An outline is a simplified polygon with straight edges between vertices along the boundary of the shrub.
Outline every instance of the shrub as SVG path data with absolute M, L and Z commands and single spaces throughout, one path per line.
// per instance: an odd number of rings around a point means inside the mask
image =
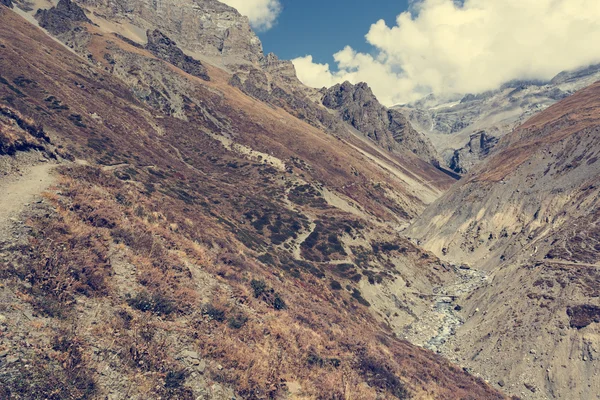
M 137 294 L 135 297 L 128 299 L 128 303 L 130 306 L 143 312 L 152 312 L 158 315 L 169 315 L 177 310 L 173 301 L 158 293 L 152 294 L 152 295 L 146 291 L 144 291 Z
M 276 310 L 283 310 L 287 308 L 285 301 L 281 298 L 280 294 L 274 291 L 273 288 L 269 289 L 264 281 L 260 280 L 251 280 L 251 286 L 254 292 L 255 298 L 261 297 L 264 301 L 272 306 Z
M 225 321 L 225 312 L 223 309 L 216 307 L 211 304 L 209 304 L 205 306 L 205 313 L 213 320 L 218 321 L 216 322 L 221 322 Z
M 358 301 L 361 304 L 367 307 L 370 307 L 370 303 L 365 299 L 363 298 L 361 293 L 358 289 L 354 288 L 352 290 L 352 297 Z
M 363 352 L 359 357 L 358 368 L 368 383 L 372 386 L 378 387 L 379 389 L 387 391 L 399 399 L 409 399 L 410 395 L 403 382 L 399 379 L 385 362 L 374 357 L 367 355 Z
M 235 315 L 230 317 L 229 320 L 229 327 L 233 329 L 240 329 L 244 326 L 248 319 L 249 318 L 242 314 L 237 314 Z
M 183 369 L 179 371 L 170 371 L 166 374 L 164 387 L 170 389 L 175 389 L 180 388 L 183 384 L 186 378 L 186 373 Z
M 328 366 L 332 366 L 337 369 L 341 364 L 341 360 L 337 358 L 324 358 L 318 355 L 315 351 L 311 351 L 307 358 L 307 363 L 311 366 L 319 367 L 322 368 Z
M 262 280 L 252 280 L 251 282 L 251 286 L 254 292 L 255 299 L 262 295 L 265 291 L 267 287 L 266 283 Z
M 330 285 L 331 289 L 334 290 L 340 290 L 342 289 L 342 285 L 337 281 L 335 280 L 331 280 Z
M 274 293 L 273 306 L 276 310 L 283 310 L 287 308 L 287 306 L 283 299 L 282 299 L 278 293 Z

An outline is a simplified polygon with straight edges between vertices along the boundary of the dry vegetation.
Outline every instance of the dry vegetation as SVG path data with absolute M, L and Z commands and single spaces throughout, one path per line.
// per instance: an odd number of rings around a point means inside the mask
M 215 383 L 243 398 L 262 399 L 286 397 L 330 399 L 419 398 L 503 398 L 488 386 L 437 356 L 398 339 L 374 318 L 356 283 L 365 278 L 371 285 L 396 278 L 392 258 L 404 257 L 433 281 L 440 278 L 430 268 L 438 262 L 405 241 L 394 244 L 378 236 L 392 237 L 350 214 L 328 207 L 315 188 L 322 185 L 339 190 L 377 218 L 390 217 L 391 210 L 418 209 L 423 201 L 405 193 L 404 184 L 366 162 L 355 150 L 303 123 L 285 113 L 250 99 L 226 85 L 227 78 L 211 76 L 211 83 L 191 82 L 184 110 L 187 121 L 160 114 L 159 102 L 141 103 L 124 82 L 91 67 L 13 15 L 0 8 L 0 44 L 14 62 L 1 61 L 0 68 L 8 79 L 26 72 L 30 83 L 17 95 L 8 84 L 0 84 L 0 100 L 25 115 L 33 115 L 52 134 L 63 160 L 85 159 L 89 165 L 69 164 L 59 168 L 60 185 L 46 197 L 48 203 L 28 218 L 26 242 L 12 244 L 10 265 L 2 276 L 23 307 L 33 307 L 38 336 L 9 373 L 0 373 L 5 397 L 12 398 L 103 398 L 112 390 L 136 398 L 190 399 Z M 225 130 L 239 141 L 285 161 L 285 172 L 262 160 L 231 152 L 205 132 L 220 134 Z M 300 248 L 303 258 L 294 258 L 292 244 L 314 221 L 316 228 Z M 110 46 L 97 34 L 89 50 L 101 61 Z M 379 196 L 380 181 L 398 190 L 400 201 Z M 56 381 L 70 382 L 54 394 Z
M 206 375 L 208 379 L 233 388 L 244 398 L 273 398 L 287 391 L 286 382 L 298 382 L 307 396 L 323 398 L 374 398 L 378 393 L 406 399 L 412 390 L 426 391 L 455 379 L 462 380 L 466 388 L 476 383 L 437 357 L 415 349 L 378 328 L 367 311 L 347 297 L 340 299 L 340 292 L 330 288 L 328 280 L 282 274 L 242 253 L 243 245 L 226 239 L 226 232 L 219 228 L 190 231 L 178 228 L 175 209 L 188 206 L 185 201 L 172 199 L 158 192 L 148 195 L 144 188 L 123 182 L 98 168 L 81 166 L 61 168 L 62 182 L 58 189 L 61 194 L 49 197 L 56 211 L 31 218 L 30 245 L 20 249 L 21 258 L 14 260 L 5 277 L 12 277 L 26 300 L 34 306 L 40 316 L 56 319 L 56 326 L 72 326 L 69 337 L 57 331 L 58 343 L 52 346 L 69 367 L 51 370 L 54 375 L 37 379 L 48 384 L 62 379 L 60 374 L 76 374 L 86 379 L 64 389 L 69 397 L 86 398 L 100 394 L 93 381 L 94 373 L 103 357 L 94 358 L 92 352 L 118 355 L 117 368 L 128 375 L 143 373 L 144 378 L 137 382 L 144 387 L 160 387 L 167 398 L 192 398 L 188 388 L 183 385 L 189 373 L 185 364 L 177 360 L 178 353 L 186 349 L 193 349 L 212 362 Z M 134 283 L 125 286 L 115 268 L 115 252 L 119 252 L 135 272 Z M 100 325 L 78 310 L 77 303 L 101 308 L 112 322 Z M 224 236 L 219 249 L 210 250 L 200 243 Z M 14 384 L 6 387 L 13 393 L 34 393 Z M 440 398 L 453 398 L 451 392 L 436 391 Z M 208 284 L 201 278 L 205 273 L 213 277 Z M 187 225 L 198 224 L 191 213 Z M 32 362 L 50 362 L 34 355 Z

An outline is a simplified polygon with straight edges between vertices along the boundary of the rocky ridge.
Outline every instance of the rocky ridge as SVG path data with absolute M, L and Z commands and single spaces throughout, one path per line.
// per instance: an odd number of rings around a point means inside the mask
M 164 60 L 190 74 L 205 80 L 210 80 L 206 69 L 201 62 L 187 55 L 171 40 L 168 37 L 158 30 L 151 31 L 153 32 L 148 31 L 146 35 L 147 39 L 146 49 L 159 58 Z
M 472 150 L 472 136 L 484 131 L 485 137 L 499 139 L 537 113 L 600 79 L 600 66 L 595 65 L 573 71 L 562 72 L 548 82 L 530 81 L 520 81 L 510 82 L 495 90 L 475 95 L 471 94 L 463 96 L 438 96 L 430 95 L 419 101 L 406 105 L 393 107 L 404 114 L 413 127 L 427 136 L 433 143 L 447 165 L 457 172 L 463 173 L 473 168 L 478 159 L 485 158 L 486 154 L 474 154 Z M 490 139 L 486 145 L 488 154 L 492 151 L 494 139 Z
M 75 3 L 70 0 L 60 0 L 56 6 L 47 10 L 41 9 L 35 14 L 35 17 L 38 21 L 40 26 L 55 35 L 60 35 L 78 28 L 81 23 L 91 23 L 91 21 L 86 15 L 84 11 Z
M 251 28 L 247 17 L 241 16 L 235 9 L 215 0 L 171 0 L 156 2 L 145 0 L 125 0 L 117 2 L 106 0 L 83 0 L 79 3 L 89 8 L 102 17 L 111 21 L 121 22 L 127 21 L 145 31 L 157 29 L 175 41 L 183 48 L 192 53 L 197 53 L 210 60 L 217 65 L 234 68 L 239 65 L 260 63 L 264 58 L 261 42 Z
M 96 25 L 118 24 L 124 27 L 117 33 L 122 38 L 141 45 L 147 42 L 156 56 L 185 70 L 191 68 L 198 77 L 208 78 L 201 64 L 203 59 L 232 73 L 231 85 L 264 102 L 282 108 L 318 128 L 323 129 L 334 135 L 347 138 L 357 133 L 354 129 L 348 129 L 338 115 L 321 104 L 323 94 L 314 89 L 304 86 L 297 78 L 294 66 L 290 61 L 281 60 L 274 54 L 263 55 L 261 42 L 250 28 L 247 18 L 243 17 L 234 9 L 214 0 L 210 0 L 172 5 L 161 3 L 155 8 L 143 1 L 128 1 L 117 4 L 88 0 L 78 2 L 90 10 L 89 16 Z M 383 135 L 382 129 L 386 130 L 385 137 L 373 142 L 388 150 L 399 153 L 408 151 L 437 166 L 439 157 L 427 139 L 415 131 L 399 113 L 385 109 L 370 92 L 370 103 L 375 111 L 371 113 L 370 122 L 379 124 L 378 134 Z M 70 21 L 50 28 L 61 40 L 80 53 L 86 52 L 90 38 L 88 31 L 80 27 L 80 12 Z M 354 126 L 360 134 L 374 139 L 366 124 Z M 179 108 L 182 104 L 176 101 L 173 105 L 163 107 L 172 109 L 171 115 L 181 115 Z M 64 18 L 66 13 L 52 9 L 49 15 L 57 14 L 55 18 Z M 37 17 L 43 27 L 52 25 L 52 21 L 41 21 L 41 14 Z M 347 103 L 347 107 L 356 109 L 360 105 Z M 64 0 L 61 9 L 70 4 L 70 0 Z M 160 41 L 164 42 L 160 52 L 157 46 Z M 178 49 L 170 48 L 176 41 Z M 157 37 L 157 30 L 164 38 Z M 166 96 L 161 101 L 169 101 Z M 87 57 L 93 57 L 88 51 Z
M 408 150 L 434 165 L 439 164 L 437 153 L 429 141 L 414 129 L 402 114 L 395 110 L 390 110 L 379 103 L 372 91 L 366 83 L 362 83 L 355 85 L 346 82 L 334 86 L 324 91 L 322 102 L 325 107 L 337 111 L 343 120 L 347 122 L 357 130 L 389 151 Z

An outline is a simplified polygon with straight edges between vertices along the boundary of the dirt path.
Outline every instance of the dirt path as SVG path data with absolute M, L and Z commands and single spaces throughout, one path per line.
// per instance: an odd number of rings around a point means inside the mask
M 30 168 L 21 176 L 11 177 L 4 181 L 0 182 L 0 231 L 6 230 L 10 223 L 12 218 L 17 218 L 25 205 L 40 198 L 40 194 L 50 186 L 55 181 L 55 177 L 50 173 L 55 166 L 54 164 L 44 163 Z

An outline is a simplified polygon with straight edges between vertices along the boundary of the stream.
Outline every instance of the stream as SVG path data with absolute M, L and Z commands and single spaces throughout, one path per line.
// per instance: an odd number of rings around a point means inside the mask
M 457 268 L 457 272 L 461 277 L 453 284 L 437 288 L 433 291 L 439 296 L 434 304 L 433 311 L 442 317 L 442 323 L 438 330 L 437 334 L 429 339 L 423 347 L 439 353 L 444 345 L 448 340 L 464 322 L 460 315 L 460 308 L 455 301 L 471 293 L 483 285 L 488 279 L 487 274 L 482 271 L 470 269 Z

